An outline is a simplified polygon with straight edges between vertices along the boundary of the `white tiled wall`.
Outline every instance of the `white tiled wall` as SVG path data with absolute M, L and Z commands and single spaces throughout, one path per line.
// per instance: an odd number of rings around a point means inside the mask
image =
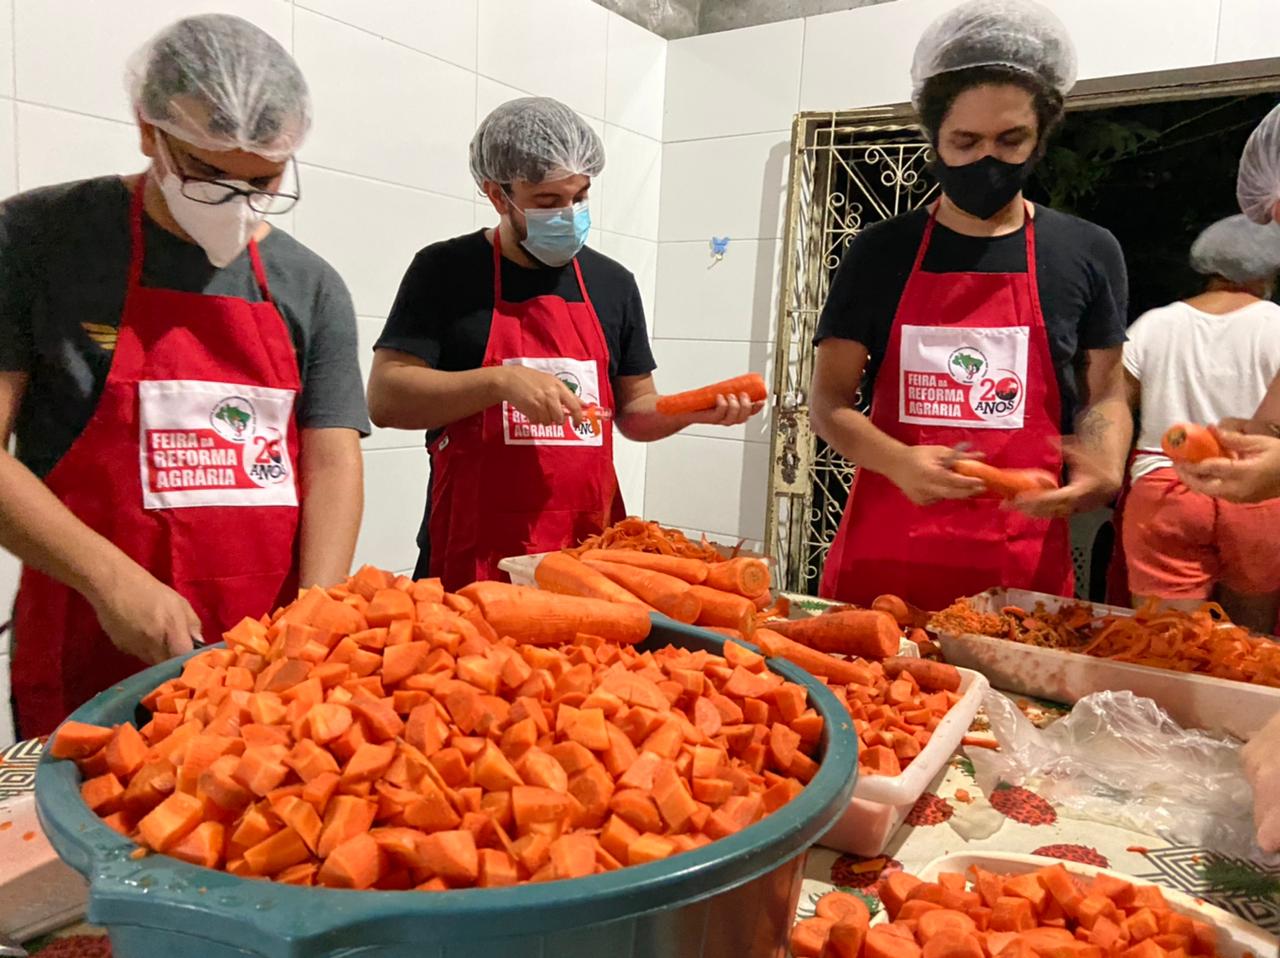
M 675 41 L 668 44 L 654 337 L 661 389 L 680 388 L 750 369 L 770 373 L 791 123 L 799 110 L 834 110 L 903 102 L 910 98 L 910 63 L 915 43 L 928 22 L 960 0 L 895 0 L 847 11 Z M 1063 17 L 1078 46 L 1082 79 L 1280 56 L 1280 32 L 1275 29 L 1276 0 L 1043 0 Z M 649 449 L 645 509 L 650 517 L 722 538 L 760 537 L 767 485 L 767 423 L 732 431 L 699 429 Z M 709 245 L 712 236 L 732 238 L 725 259 L 712 267 Z
M 286 227 L 331 262 L 348 283 L 357 309 L 363 371 L 403 274 L 417 248 L 496 220 L 469 177 L 466 149 L 479 119 L 505 99 L 533 94 L 557 96 L 583 112 L 606 140 L 609 166 L 596 185 L 594 247 L 623 261 L 636 275 L 647 307 L 656 303 L 662 114 L 667 43 L 587 0 L 25 0 L 0 0 L 0 194 L 103 173 L 137 171 L 144 166 L 121 75 L 129 54 L 167 21 L 192 13 L 214 10 L 245 16 L 273 34 L 299 60 L 313 92 L 314 130 L 300 157 L 304 199 Z M 366 511 L 356 557 L 399 572 L 413 567 L 428 470 L 421 434 L 379 429 L 365 443 Z M 615 457 L 630 509 L 642 512 L 647 447 L 622 441 Z M 5 621 L 17 578 L 8 556 L 0 553 L 0 621 Z M 8 742 L 8 656 L 0 653 L 0 745 Z

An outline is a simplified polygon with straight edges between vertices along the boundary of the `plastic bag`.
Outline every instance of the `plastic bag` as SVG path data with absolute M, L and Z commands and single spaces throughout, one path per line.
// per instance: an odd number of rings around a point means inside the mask
M 1161 837 L 1174 844 L 1208 847 L 1225 854 L 1258 857 L 1254 839 L 1251 792 L 1244 773 L 1238 741 L 1196 730 L 1183 730 L 1153 701 L 1126 690 L 1094 693 L 1078 701 L 1071 713 L 1042 730 L 1036 728 L 1007 696 L 990 691 L 983 703 L 1001 751 L 970 749 L 967 753 L 974 766 L 977 784 L 989 795 L 999 783 L 1030 786 L 1066 816 L 1110 824 Z

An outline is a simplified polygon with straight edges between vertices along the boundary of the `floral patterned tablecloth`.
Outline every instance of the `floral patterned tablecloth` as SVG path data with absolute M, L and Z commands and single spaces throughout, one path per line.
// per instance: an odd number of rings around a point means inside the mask
M 1227 858 L 1210 849 L 1170 845 L 1156 837 L 1097 822 L 1071 819 L 1041 797 L 1021 787 L 999 786 L 988 796 L 975 785 L 972 763 L 962 754 L 955 755 L 921 798 L 882 856 L 865 859 L 817 847 L 809 853 L 798 912 L 802 918 L 812 914 L 815 900 L 833 887 L 860 891 L 876 909 L 875 892 L 882 875 L 895 870 L 917 871 L 936 858 L 952 852 L 983 850 L 1039 854 L 1104 866 L 1204 898 L 1274 933 L 1280 933 L 1280 872 L 1246 860 Z M 29 740 L 0 752 L 0 800 L 32 789 L 42 743 Z M 82 955 L 109 954 L 104 942 L 78 938 L 74 943 L 61 940 L 71 936 L 102 936 L 102 931 L 80 923 L 27 945 L 32 954 Z M 1018 699 L 1018 703 L 1037 726 L 1049 723 L 1066 711 L 1058 706 Z M 980 714 L 971 732 L 980 739 L 985 734 L 985 719 Z
M 1280 934 L 1280 870 L 1253 861 L 1228 857 L 1206 848 L 1172 845 L 1154 836 L 1095 821 L 1074 819 L 1029 789 L 999 785 L 989 796 L 975 785 L 972 763 L 962 754 L 956 754 L 915 805 L 900 831 L 893 837 L 883 855 L 867 859 L 816 847 L 809 854 L 799 909 L 800 917 L 812 915 L 815 900 L 835 887 L 861 892 L 875 908 L 875 891 L 882 875 L 895 870 L 918 871 L 935 859 L 950 853 L 983 851 L 1037 854 L 1101 866 L 1198 896 L 1276 934 Z M 1065 707 L 1014 698 L 1033 723 L 1042 727 L 1065 713 Z M 981 712 L 973 725 L 972 736 L 990 738 Z

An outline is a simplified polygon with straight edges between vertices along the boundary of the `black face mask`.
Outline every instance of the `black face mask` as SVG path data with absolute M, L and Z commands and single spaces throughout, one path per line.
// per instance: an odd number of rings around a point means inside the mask
M 931 170 L 949 199 L 961 210 L 980 219 L 989 219 L 1009 204 L 1026 183 L 1035 167 L 1036 158 L 1032 157 L 1021 164 L 1009 163 L 987 155 L 978 161 L 959 166 L 950 166 L 937 159 L 931 164 Z

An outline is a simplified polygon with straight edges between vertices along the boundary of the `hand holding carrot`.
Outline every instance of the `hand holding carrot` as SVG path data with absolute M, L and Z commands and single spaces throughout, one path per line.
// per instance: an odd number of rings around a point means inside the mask
M 1065 438 L 1062 443 L 1063 457 L 1066 463 L 1069 481 L 1060 488 L 1043 492 L 1024 495 L 1010 502 L 1009 506 L 1037 518 L 1067 518 L 1076 513 L 1085 512 L 1107 505 L 1119 493 L 1123 480 L 1123 473 L 1118 474 L 1110 464 L 1103 462 L 1097 454 L 1074 438 Z
M 885 475 L 915 504 L 923 506 L 949 499 L 966 499 L 982 494 L 987 487 L 981 480 L 959 475 L 953 469 L 957 454 L 952 448 L 944 446 L 915 446 L 904 448 L 895 464 Z
M 1174 463 L 1180 480 L 1192 491 L 1238 503 L 1254 503 L 1280 497 L 1280 439 L 1269 436 L 1248 435 L 1215 429 L 1214 433 L 1224 451 L 1235 458 L 1210 458 L 1198 463 Z
M 655 406 L 657 413 L 664 416 L 678 416 L 688 425 L 699 424 L 730 426 L 742 424 L 762 410 L 768 394 L 764 378 L 757 373 L 750 373 L 689 391 L 657 397 Z
M 711 409 L 684 414 L 688 424 L 702 424 L 728 427 L 742 424 L 762 411 L 766 402 L 762 400 L 754 402 L 747 393 L 721 394 L 717 396 L 715 406 Z
M 110 570 L 102 587 L 86 594 L 104 631 L 118 649 L 149 664 L 159 663 L 192 650 L 195 642 L 202 642 L 200 621 L 187 600 L 152 576 L 131 560 L 125 560 L 120 567 Z
M 534 424 L 551 426 L 563 424 L 567 416 L 577 425 L 586 420 L 581 401 L 556 377 L 540 370 L 517 364 L 500 366 L 499 390 L 501 399 L 511 404 Z

